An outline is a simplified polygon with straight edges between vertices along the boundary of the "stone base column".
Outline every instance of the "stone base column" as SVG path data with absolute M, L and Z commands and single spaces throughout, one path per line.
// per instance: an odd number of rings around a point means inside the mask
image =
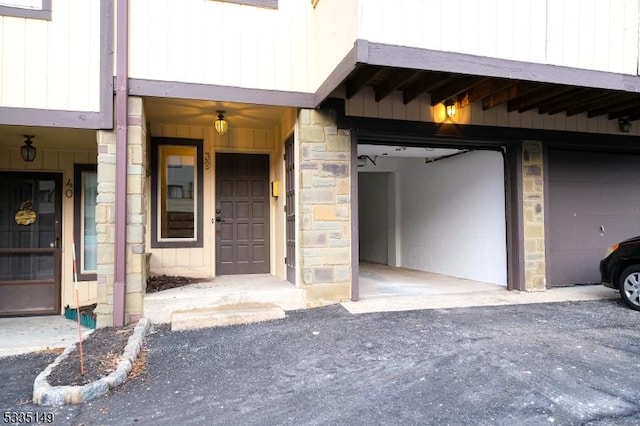
M 142 99 L 131 97 L 128 102 L 129 113 L 127 139 L 127 209 L 126 270 L 125 323 L 134 322 L 142 316 L 147 275 L 145 247 L 146 225 L 146 204 L 145 193 L 147 162 L 146 147 L 146 130 Z M 98 289 L 96 314 L 98 327 L 113 326 L 114 285 L 115 215 L 115 173 L 116 135 L 115 131 L 98 131 L 98 190 L 96 212 L 97 238 L 97 285 Z
M 350 186 L 351 178 L 350 173 L 351 139 L 348 131 L 337 130 L 334 114 L 329 111 L 301 110 L 296 135 L 299 159 L 296 169 L 298 174 L 300 231 L 297 247 L 302 282 L 306 290 L 308 307 L 349 300 L 351 289 L 351 232 L 350 205 L 351 201 Z
M 546 289 L 546 265 L 545 252 L 544 213 L 544 160 L 542 143 L 538 141 L 524 141 L 522 153 L 523 181 L 523 203 L 525 279 L 525 290 L 530 291 L 541 291 Z

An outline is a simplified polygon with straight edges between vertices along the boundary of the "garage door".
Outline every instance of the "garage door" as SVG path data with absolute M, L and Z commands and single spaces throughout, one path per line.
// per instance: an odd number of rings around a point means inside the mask
M 549 157 L 548 236 L 548 286 L 559 286 L 577 284 L 598 283 L 600 279 L 598 265 L 608 246 L 618 241 L 640 234 L 640 159 L 639 155 L 549 150 Z

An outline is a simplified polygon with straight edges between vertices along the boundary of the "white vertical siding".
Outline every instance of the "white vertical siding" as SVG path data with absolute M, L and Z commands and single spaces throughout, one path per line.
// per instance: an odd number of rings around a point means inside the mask
M 52 19 L 48 21 L 33 19 L 0 16 L 0 106 L 87 111 L 98 111 L 100 98 L 100 0 L 56 0 L 52 6 Z
M 178 2 L 167 0 L 131 0 L 130 5 L 130 18 L 136 24 L 130 27 L 130 77 L 135 78 L 293 91 L 309 91 L 309 27 L 307 17 L 310 7 L 308 3 L 295 0 L 280 0 L 278 9 L 268 9 L 217 1 L 185 0 Z
M 638 66 L 638 0 L 404 0 L 391 6 L 384 0 L 358 0 L 359 22 L 357 37 L 369 41 L 514 60 L 636 75 Z
M 268 9 L 215 1 L 189 0 L 178 2 L 167 0 L 131 0 L 130 5 L 131 21 L 136 23 L 130 30 L 130 76 L 136 78 L 253 88 L 309 92 L 315 91 L 353 46 L 356 38 L 356 0 L 323 0 L 313 9 L 308 2 L 296 0 L 280 0 L 277 9 Z

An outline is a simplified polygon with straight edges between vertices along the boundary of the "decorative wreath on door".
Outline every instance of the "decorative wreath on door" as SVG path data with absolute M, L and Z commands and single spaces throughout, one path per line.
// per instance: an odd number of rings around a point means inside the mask
M 17 211 L 15 215 L 15 220 L 17 224 L 25 226 L 32 224 L 36 221 L 37 215 L 33 208 L 31 201 L 23 201 L 20 206 L 20 210 Z

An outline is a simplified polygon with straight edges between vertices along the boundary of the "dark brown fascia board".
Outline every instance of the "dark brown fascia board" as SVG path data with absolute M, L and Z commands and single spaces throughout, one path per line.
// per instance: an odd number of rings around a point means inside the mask
M 366 40 L 358 39 L 351 50 L 322 84 L 315 94 L 315 107 L 319 106 L 344 80 L 358 64 L 363 64 L 387 67 L 405 68 L 417 70 L 434 71 L 535 82 L 559 84 L 575 86 L 576 82 L 580 82 L 580 86 L 640 93 L 640 76 L 625 75 L 601 71 L 589 70 L 560 66 L 478 56 L 467 54 L 371 42 Z
M 328 98 L 335 89 L 342 84 L 345 80 L 353 71 L 356 67 L 358 63 L 366 63 L 367 58 L 361 55 L 368 53 L 367 43 L 365 40 L 356 40 L 352 49 L 348 52 L 315 92 L 314 97 L 314 107 L 318 107 L 324 100 Z
M 100 27 L 100 90 L 99 111 L 76 111 L 13 107 L 0 107 L 0 125 L 17 125 L 47 127 L 63 127 L 89 129 L 113 129 L 113 80 L 112 76 L 113 64 L 113 15 L 114 9 L 112 1 L 100 1 L 101 10 Z M 48 4 L 51 10 L 51 0 L 46 0 L 43 4 Z
M 314 93 L 259 89 L 216 85 L 157 80 L 135 79 L 129 79 L 129 95 L 138 96 L 163 97 L 181 99 L 204 100 L 249 103 L 254 104 L 308 108 L 315 108 Z
M 575 86 L 578 81 L 581 87 L 590 87 L 640 93 L 640 77 L 593 70 L 589 70 L 560 66 L 478 56 L 466 54 L 379 43 L 365 42 L 358 40 L 355 45 L 362 49 L 367 49 L 367 52 L 358 52 L 358 56 L 367 59 L 361 62 L 372 65 L 407 68 L 419 70 L 440 71 L 471 75 L 560 84 Z
M 14 125 L 25 126 L 48 127 L 63 127 L 83 129 L 106 129 L 112 127 L 112 123 L 105 124 L 105 114 L 98 112 L 53 110 L 29 108 L 5 107 L 0 107 L 0 125 Z
M 29 9 L 17 7 L 7 6 L 0 6 L 0 16 L 7 16 L 25 18 L 31 19 L 52 20 L 52 8 L 51 6 L 52 0 L 42 0 L 42 9 Z
M 216 0 L 216 1 L 241 5 L 244 5 L 257 7 L 271 9 L 278 9 L 278 0 Z

